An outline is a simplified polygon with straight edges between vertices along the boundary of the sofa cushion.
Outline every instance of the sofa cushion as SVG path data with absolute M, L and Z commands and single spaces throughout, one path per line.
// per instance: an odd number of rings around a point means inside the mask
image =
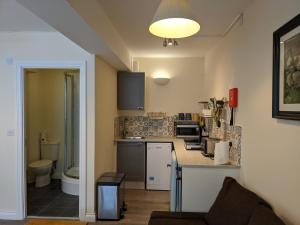
M 181 212 L 176 213 L 172 212 L 154 211 L 151 215 L 150 221 L 149 221 L 148 225 L 207 225 L 207 224 L 204 219 L 205 214 L 201 213 L 197 213 Z
M 248 225 L 285 225 L 285 224 L 271 209 L 264 206 L 259 206 L 257 207 L 256 207 Z
M 246 189 L 239 184 L 232 178 L 226 177 L 224 181 L 223 186 L 218 195 L 214 203 L 208 213 L 205 217 L 206 222 L 210 225 L 247 225 L 254 210 L 258 205 L 262 204 L 270 207 L 263 199 L 259 197 L 254 193 Z

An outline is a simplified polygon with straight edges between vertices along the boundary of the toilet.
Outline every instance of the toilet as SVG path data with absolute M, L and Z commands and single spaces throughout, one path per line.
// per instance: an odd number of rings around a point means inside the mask
M 51 183 L 51 176 L 50 178 L 52 168 L 54 163 L 58 160 L 59 146 L 59 142 L 53 142 L 43 141 L 41 144 L 41 160 L 33 162 L 29 164 L 29 168 L 35 176 L 35 187 L 43 187 Z

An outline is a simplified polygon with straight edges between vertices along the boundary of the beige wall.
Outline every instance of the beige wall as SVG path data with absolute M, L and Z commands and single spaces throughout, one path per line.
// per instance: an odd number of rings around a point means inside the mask
M 73 0 L 68 0 L 68 2 L 77 12 L 85 21 L 98 35 L 106 43 L 107 43 L 113 54 L 118 57 L 118 59 L 125 65 L 123 66 L 118 62 L 114 62 L 115 60 L 114 58 L 110 57 L 111 62 L 115 64 L 111 64 L 117 66 L 117 65 L 127 69 L 127 68 L 131 69 L 131 55 L 128 48 L 118 32 L 106 14 L 98 0 L 89 0 L 89 4 L 83 1 Z
M 207 97 L 211 96 L 222 97 L 228 94 L 228 88 L 235 86 L 239 88 L 239 103 L 237 115 L 237 123 L 243 126 L 242 143 L 242 180 L 245 185 L 262 196 L 272 204 L 279 215 L 289 224 L 300 225 L 300 216 L 299 212 L 300 204 L 300 178 L 299 174 L 300 168 L 300 151 L 299 144 L 300 122 L 272 119 L 272 35 L 274 31 L 299 13 L 300 5 L 300 0 L 254 0 L 245 13 L 244 24 L 231 32 L 206 58 L 205 84 Z
M 27 70 L 25 77 L 25 87 L 26 129 L 25 137 L 26 141 L 27 165 L 34 161 L 40 160 L 40 133 L 46 131 L 50 141 L 59 141 L 59 155 L 55 171 L 53 177 L 60 178 L 64 168 L 65 140 L 65 72 L 71 71 L 67 69 L 40 69 L 38 70 Z M 80 146 L 74 146 L 73 152 L 79 156 L 78 147 Z M 80 121 L 74 121 L 74 123 L 78 123 Z
M 94 211 L 94 117 L 94 76 L 95 72 L 94 63 L 94 56 L 80 48 L 62 35 L 57 33 L 21 33 L 0 33 L 0 40 L 0 110 L 0 175 L 1 179 L 0 186 L 0 218 L 16 218 L 18 207 L 17 197 L 19 196 L 17 189 L 17 136 L 7 136 L 6 131 L 10 129 L 16 130 L 18 126 L 17 121 L 17 102 L 16 61 L 55 62 L 86 62 L 87 78 L 87 165 L 87 213 L 93 215 Z M 13 58 L 12 64 L 8 59 Z
M 26 79 L 26 93 L 25 97 L 26 107 L 26 132 L 25 136 L 27 140 L 26 144 L 27 162 L 28 164 L 39 159 L 40 155 L 40 143 L 39 145 L 40 132 L 46 131 L 50 140 L 59 141 L 59 158 L 57 162 L 57 167 L 55 171 L 55 177 L 59 178 L 63 169 L 64 149 L 64 70 L 40 70 L 36 73 L 26 73 L 25 77 Z
M 166 112 L 170 115 L 174 115 L 180 112 L 188 112 L 195 113 L 200 112 L 200 105 L 197 103 L 203 99 L 202 95 L 204 70 L 204 58 L 139 58 L 135 59 L 139 64 L 139 71 L 145 72 L 146 78 L 145 103 L 145 112 Z M 154 83 L 153 76 L 158 74 L 161 74 L 165 76 L 169 76 L 171 78 L 169 84 L 162 86 Z M 131 114 L 141 114 L 144 112 L 131 112 Z M 120 111 L 121 114 L 130 114 L 130 112 L 124 112 Z
M 95 133 L 96 138 L 95 147 L 95 178 L 97 179 L 102 173 L 111 171 L 115 171 L 116 153 L 116 147 L 113 142 L 114 138 L 114 120 L 117 115 L 117 78 L 116 73 L 117 71 L 99 57 L 97 55 L 95 63 L 96 72 L 95 77 L 95 84 L 96 88 L 95 97 L 96 116 Z

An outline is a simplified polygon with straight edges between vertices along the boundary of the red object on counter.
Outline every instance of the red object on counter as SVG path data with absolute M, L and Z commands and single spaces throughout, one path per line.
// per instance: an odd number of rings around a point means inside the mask
M 229 107 L 232 108 L 236 108 L 238 105 L 238 88 L 233 88 L 229 90 Z

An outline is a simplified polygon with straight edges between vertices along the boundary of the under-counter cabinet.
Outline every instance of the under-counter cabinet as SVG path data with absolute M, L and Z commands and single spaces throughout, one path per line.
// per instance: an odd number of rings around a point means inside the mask
M 145 73 L 139 72 L 133 72 L 119 71 L 117 75 L 117 101 L 118 109 L 121 110 L 143 110 L 144 108 L 145 77 Z
M 125 181 L 141 182 L 145 182 L 145 143 L 143 142 L 118 142 L 117 145 L 117 172 L 125 173 L 126 177 L 125 176 Z
M 171 155 L 172 147 L 172 143 L 147 143 L 147 167 L 146 174 L 147 172 L 146 186 L 148 190 L 170 190 L 171 168 L 172 153 Z
M 239 167 L 221 166 L 211 166 L 209 167 L 182 167 L 182 204 L 181 209 L 185 212 L 208 212 L 210 208 L 215 200 L 222 186 L 224 178 L 227 176 L 230 176 L 238 180 L 240 171 Z

